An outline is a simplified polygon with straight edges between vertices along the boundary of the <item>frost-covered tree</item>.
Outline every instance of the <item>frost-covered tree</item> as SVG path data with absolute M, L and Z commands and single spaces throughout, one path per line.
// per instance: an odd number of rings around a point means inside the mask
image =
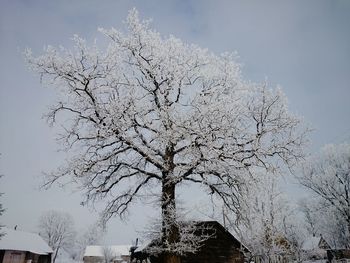
M 132 203 L 149 192 L 158 194 L 156 202 L 160 202 L 162 225 L 162 246 L 165 256 L 165 262 L 178 262 L 178 254 L 187 253 L 188 244 L 178 244 L 181 239 L 176 222 L 176 189 L 183 183 L 199 184 L 208 194 L 217 196 L 228 209 L 239 213 L 240 188 L 251 167 L 276 168 L 282 163 L 292 164 L 302 156 L 301 148 L 305 133 L 299 129 L 301 120 L 289 113 L 285 97 L 280 89 L 274 90 L 242 80 L 239 67 L 232 54 L 215 55 L 195 45 L 186 44 L 172 36 L 164 37 L 149 27 L 149 21 L 140 21 L 136 10 L 132 10 L 127 17 L 125 32 L 114 29 L 100 31 L 110 39 L 106 50 L 100 51 L 96 44 L 89 46 L 78 36 L 74 37 L 75 46 L 73 50 L 48 47 L 43 55 L 36 57 L 28 50 L 26 54 L 27 61 L 33 70 L 39 73 L 42 79 L 61 92 L 60 99 L 48 114 L 49 121 L 54 124 L 61 112 L 66 120 L 61 123 L 65 126 L 61 139 L 73 156 L 47 179 L 47 185 L 69 178 L 82 186 L 86 198 L 85 203 L 101 200 L 107 203 L 103 215 L 107 220 L 115 215 L 124 215 Z
M 345 144 L 333 145 L 328 145 L 323 148 L 320 154 L 304 165 L 303 170 L 303 176 L 299 177 L 300 183 L 312 192 L 318 200 L 315 205 L 309 209 L 310 223 L 312 220 L 312 212 L 315 217 L 315 211 L 322 211 L 326 210 L 331 211 L 330 215 L 327 211 L 326 214 L 329 219 L 327 226 L 333 230 L 343 226 L 339 229 L 339 234 L 334 236 L 339 236 L 339 243 L 342 243 L 344 247 L 349 247 L 350 241 L 350 144 L 344 143 Z
M 39 230 L 39 234 L 48 244 L 54 252 L 53 253 L 52 263 L 56 261 L 59 251 L 64 250 L 68 252 L 74 247 L 74 242 L 76 234 L 74 227 L 74 223 L 73 219 L 70 214 L 64 212 L 60 212 L 52 210 L 46 212 L 40 217 L 38 226 Z
M 103 261 L 103 263 L 109 263 L 114 262 L 114 260 L 116 256 L 112 249 L 110 247 L 106 246 L 105 245 L 102 249 Z
M 301 211 L 304 213 L 306 227 L 310 236 L 322 236 L 331 247 L 340 249 L 345 248 L 348 244 L 347 225 L 345 220 L 341 213 L 322 199 L 309 197 L 302 200 L 300 204 Z
M 243 241 L 250 249 L 253 256 L 258 256 L 269 262 L 280 255 L 284 256 L 297 257 L 301 246 L 299 241 L 301 236 L 299 229 L 298 220 L 295 214 L 295 210 L 281 190 L 279 185 L 277 176 L 271 173 L 259 174 L 258 172 L 252 179 L 242 194 L 241 211 L 240 218 L 238 218 L 232 223 L 232 227 L 240 234 Z

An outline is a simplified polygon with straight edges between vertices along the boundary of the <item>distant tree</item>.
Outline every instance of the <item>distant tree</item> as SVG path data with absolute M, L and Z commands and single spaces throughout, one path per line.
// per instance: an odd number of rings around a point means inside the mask
M 313 198 L 307 197 L 309 198 L 304 198 L 299 200 L 299 208 L 302 213 L 303 213 L 305 222 L 305 226 L 307 231 L 311 236 L 315 236 L 320 233 L 320 226 L 319 221 L 316 215 L 317 211 L 319 210 L 318 203 L 319 200 L 314 200 Z
M 107 246 L 104 246 L 102 249 L 103 259 L 103 263 L 109 263 L 113 262 L 113 261 L 116 256 L 111 248 Z
M 3 207 L 2 203 L 0 203 L 0 216 L 2 215 L 5 210 Z M 3 226 L 3 225 L 0 224 L 0 239 L 6 234 L 1 231 L 1 230 Z M 3 194 L 4 193 L 0 193 L 0 198 Z M 3 175 L 0 175 L 0 179 L 2 176 Z
M 39 234 L 48 244 L 54 251 L 53 256 L 52 263 L 54 263 L 56 260 L 60 250 L 64 250 L 68 252 L 74 247 L 74 243 L 76 234 L 74 227 L 74 222 L 72 217 L 69 213 L 54 211 L 52 210 L 45 213 L 40 217 L 38 226 L 39 230 Z
M 339 230 L 339 234 L 334 236 L 339 236 L 340 240 L 338 241 L 344 246 L 350 248 L 350 144 L 344 143 L 345 144 L 333 145 L 328 145 L 323 148 L 320 154 L 305 164 L 303 168 L 303 176 L 299 177 L 299 182 L 313 193 L 318 200 L 315 206 L 307 210 L 309 218 L 309 222 L 314 224 L 314 225 L 310 224 L 313 229 L 316 223 L 312 221 L 312 214 L 317 215 L 316 211 L 325 211 L 326 208 L 330 213 L 326 212 L 327 217 L 321 216 L 324 218 L 331 217 L 327 224 L 330 229 L 336 229 L 342 226 Z M 339 225 L 336 223 L 342 223 Z
M 82 260 L 84 255 L 85 249 L 87 246 L 92 245 L 98 245 L 101 241 L 102 238 L 105 233 L 105 230 L 103 226 L 100 222 L 97 222 L 87 227 L 86 231 L 85 231 L 78 235 L 76 242 L 76 243 L 78 254 L 79 259 Z
M 347 230 L 347 226 L 346 222 L 344 218 L 339 211 L 329 204 L 322 199 L 309 197 L 302 200 L 300 204 L 300 208 L 304 215 L 306 227 L 310 236 L 320 236 L 322 235 L 329 245 L 333 248 L 343 248 L 347 246 L 348 242 Z
M 284 218 L 283 223 L 283 232 L 289 244 L 289 252 L 293 257 L 296 262 L 304 262 L 305 258 L 304 244 L 307 237 L 307 231 L 305 227 L 305 223 L 303 220 L 302 215 L 300 215 L 300 211 L 298 211 L 296 207 L 293 207 L 290 214 Z
M 96 45 L 88 47 L 83 39 L 75 36 L 75 51 L 47 47 L 44 55 L 34 58 L 29 50 L 26 54 L 27 61 L 33 70 L 39 73 L 44 81 L 62 91 L 62 97 L 48 115 L 49 122 L 55 123 L 59 113 L 65 112 L 69 118 L 61 138 L 64 145 L 76 155 L 48 178 L 47 186 L 68 177 L 74 182 L 80 183 L 85 192 L 86 202 L 100 200 L 107 202 L 104 214 L 106 220 L 115 215 L 123 216 L 134 201 L 153 190 L 158 191 L 157 200 L 161 209 L 162 227 L 161 236 L 165 262 L 179 262 L 179 255 L 187 252 L 189 245 L 182 244 L 177 222 L 176 203 L 176 189 L 185 183 L 199 184 L 210 195 L 218 197 L 228 209 L 239 214 L 240 187 L 253 168 L 277 169 L 281 163 L 291 165 L 302 157 L 302 147 L 305 137 L 305 131 L 300 129 L 301 120 L 288 112 L 285 95 L 279 90 L 274 90 L 242 80 L 239 67 L 232 54 L 215 55 L 194 45 L 188 45 L 172 36 L 165 38 L 149 27 L 149 21 L 139 21 L 137 10 L 132 10 L 127 18 L 127 33 L 114 29 L 101 31 L 111 40 L 106 52 L 99 51 Z

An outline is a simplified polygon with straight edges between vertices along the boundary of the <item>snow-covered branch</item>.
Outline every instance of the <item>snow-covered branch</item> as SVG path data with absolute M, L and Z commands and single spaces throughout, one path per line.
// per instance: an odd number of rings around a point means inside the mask
M 86 202 L 104 199 L 107 203 L 104 218 L 125 214 L 132 203 L 147 192 L 149 186 L 161 186 L 160 200 L 171 200 L 162 204 L 163 217 L 175 216 L 166 212 L 169 206 L 175 209 L 175 188 L 183 182 L 198 183 L 211 194 L 218 196 L 228 208 L 239 213 L 240 188 L 254 168 L 273 170 L 278 169 L 282 163 L 291 166 L 303 156 L 302 149 L 307 131 L 301 127 L 301 120 L 288 111 L 286 99 L 281 90 L 268 88 L 266 83 L 259 85 L 242 80 L 239 65 L 231 54 L 215 55 L 195 45 L 189 45 L 172 36 L 165 38 L 149 27 L 149 21 L 141 21 L 136 10 L 131 10 L 128 16 L 125 33 L 115 29 L 99 30 L 111 40 L 107 49 L 101 52 L 96 45 L 88 46 L 84 40 L 76 35 L 73 39 L 75 45 L 73 50 L 48 47 L 42 56 L 34 57 L 28 49 L 26 56 L 27 62 L 33 70 L 39 73 L 43 81 L 61 91 L 60 101 L 48 112 L 48 120 L 54 124 L 59 120 L 58 116 L 69 116 L 60 138 L 64 146 L 74 155 L 61 167 L 47 178 L 47 185 L 69 178 L 69 180 L 78 183 L 85 192 Z M 175 217 L 170 219 L 175 225 Z M 174 242 L 167 237 L 168 242 Z
M 343 229 L 339 231 L 345 235 L 344 242 L 337 242 L 339 243 L 350 244 L 350 146 L 347 142 L 339 145 L 328 145 L 323 148 L 321 153 L 303 165 L 303 175 L 298 178 L 300 183 L 314 194 L 319 200 L 313 207 L 313 209 L 306 207 L 306 212 L 309 213 L 309 222 L 312 223 L 311 216 L 317 206 L 320 208 L 327 208 L 328 211 L 331 211 L 331 217 L 334 224 L 333 228 L 334 230 L 336 222 L 343 222 L 345 230 Z

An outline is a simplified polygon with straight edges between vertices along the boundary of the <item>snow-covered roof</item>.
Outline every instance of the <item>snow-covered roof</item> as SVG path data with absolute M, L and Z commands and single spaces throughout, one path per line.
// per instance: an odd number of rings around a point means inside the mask
M 87 256 L 103 257 L 104 255 L 104 249 L 106 249 L 110 250 L 112 254 L 116 257 L 119 257 L 123 255 L 129 255 L 130 253 L 130 249 L 131 245 L 115 245 L 111 246 L 87 246 L 85 250 L 84 257 Z
M 310 250 L 319 249 L 319 247 L 320 239 L 322 238 L 313 236 L 311 237 L 310 237 L 304 241 L 302 248 L 304 250 Z
M 51 248 L 47 244 L 38 234 L 32 233 L 16 230 L 5 228 L 1 229 L 6 233 L 0 240 L 0 250 L 5 250 L 29 251 L 29 252 L 41 255 L 46 255 L 53 252 Z
M 152 241 L 147 240 L 142 243 L 143 244 L 138 245 L 134 252 L 140 252 L 147 248 L 151 242 Z

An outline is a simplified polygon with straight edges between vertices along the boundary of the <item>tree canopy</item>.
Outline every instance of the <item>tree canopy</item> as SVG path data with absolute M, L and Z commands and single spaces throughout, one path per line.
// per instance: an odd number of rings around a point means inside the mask
M 86 202 L 101 200 L 106 202 L 104 213 L 106 220 L 115 215 L 123 215 L 134 201 L 151 191 L 157 192 L 162 212 L 162 238 L 165 251 L 182 254 L 187 246 L 178 246 L 179 231 L 176 227 L 176 188 L 185 182 L 198 184 L 211 195 L 218 197 L 229 210 L 239 213 L 240 188 L 245 182 L 244 178 L 256 169 L 277 170 L 281 163 L 292 165 L 303 156 L 302 149 L 306 131 L 301 128 L 301 120 L 288 111 L 286 99 L 281 89 L 269 89 L 266 83 L 259 85 L 242 79 L 239 65 L 232 54 L 217 55 L 195 45 L 186 44 L 173 36 L 163 37 L 149 26 L 149 21 L 141 21 L 135 9 L 130 11 L 126 23 L 126 32 L 114 29 L 99 29 L 109 40 L 109 46 L 101 52 L 96 43 L 89 47 L 81 37 L 74 36 L 74 50 L 47 47 L 43 55 L 34 57 L 29 49 L 26 53 L 27 61 L 33 70 L 40 74 L 45 83 L 61 91 L 60 99 L 47 115 L 50 122 L 55 124 L 58 114 L 65 112 L 64 133 L 61 137 L 62 142 L 73 155 L 65 164 L 47 178 L 48 185 L 67 177 L 72 181 L 79 184 L 86 197 Z

